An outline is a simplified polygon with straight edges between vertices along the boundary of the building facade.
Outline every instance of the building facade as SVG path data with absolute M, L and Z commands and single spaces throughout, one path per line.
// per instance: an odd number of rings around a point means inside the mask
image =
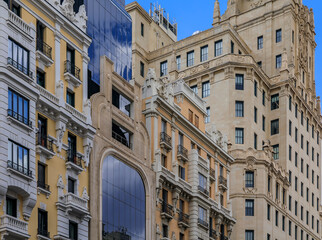
M 155 174 L 151 166 L 150 153 L 150 136 L 143 122 L 141 99 L 141 86 L 133 80 L 127 81 L 115 72 L 113 62 L 104 55 L 101 59 L 101 85 L 100 92 L 91 97 L 93 125 L 97 130 L 94 140 L 90 172 L 90 195 L 97 200 L 90 202 L 91 221 L 90 228 L 90 239 L 100 239 L 104 240 L 115 239 L 136 239 L 141 240 L 154 239 L 155 205 Z
M 163 29 L 153 26 L 153 31 L 157 37 L 138 36 L 133 33 L 133 73 L 139 83 L 145 82 L 146 72 L 141 69 L 151 68 L 155 69 L 157 77 L 167 77 L 172 83 L 179 79 L 184 79 L 194 92 L 206 102 L 207 127 L 214 123 L 217 129 L 226 134 L 229 143 L 228 152 L 237 160 L 231 165 L 230 184 L 230 198 L 233 210 L 233 215 L 237 221 L 230 239 L 320 239 L 321 233 L 320 214 L 320 190 L 321 154 L 320 135 L 321 129 L 320 100 L 315 93 L 314 64 L 315 37 L 313 12 L 297 0 L 268 0 L 256 2 L 239 0 L 241 1 L 228 1 L 227 11 L 221 16 L 218 0 L 215 2 L 212 28 L 177 42 Z M 126 7 L 132 17 L 133 25 L 133 32 L 143 24 L 154 21 L 142 8 L 133 3 Z
M 145 117 L 145 123 L 151 139 L 151 153 L 152 165 L 156 174 L 156 209 L 155 213 L 156 225 L 156 236 L 152 239 L 189 239 L 193 240 L 204 239 L 229 239 L 236 221 L 232 216 L 231 202 L 229 198 L 230 164 L 235 160 L 227 154 L 227 144 L 218 131 L 212 131 L 211 134 L 205 131 L 205 125 L 206 111 L 205 102 L 191 90 L 189 86 L 181 79 L 170 83 L 167 77 L 157 78 L 153 69 L 149 69 L 143 88 L 143 113 Z
M 88 170 L 90 153 L 95 130 L 91 125 L 90 104 L 87 100 L 87 67 L 89 59 L 87 53 L 91 40 L 86 34 L 86 14 L 84 5 L 79 7 L 78 13 L 73 12 L 73 1 L 8 1 L 0 1 L 1 21 L 1 94 L 3 101 L 1 113 L 1 148 L 1 212 L 0 233 L 2 239 L 88 239 L 88 228 L 90 217 L 88 204 L 89 198 Z

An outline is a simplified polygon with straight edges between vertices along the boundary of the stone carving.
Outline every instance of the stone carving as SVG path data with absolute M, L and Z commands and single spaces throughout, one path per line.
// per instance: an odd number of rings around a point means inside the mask
M 222 134 L 219 130 L 216 129 L 215 125 L 211 124 L 213 125 L 208 126 L 206 131 L 210 136 L 213 141 L 219 146 L 222 148 L 224 149 L 222 150 L 228 151 L 228 138 L 227 136 Z
M 62 175 L 59 175 L 58 182 L 57 181 L 58 193 L 58 198 L 60 199 L 64 197 L 64 192 L 63 192 L 65 187 L 64 184 L 63 180 Z
M 62 147 L 62 139 L 66 130 L 66 126 L 63 122 L 59 121 L 57 122 L 56 123 L 56 132 L 57 140 L 56 144 L 57 148 L 57 150 L 60 154 Z
M 171 240 L 176 240 L 175 232 L 172 232 L 172 235 Z
M 259 1 L 251 3 L 251 8 L 255 8 L 259 6 L 263 3 L 263 0 L 259 0 Z M 248 1 L 249 1 L 250 0 L 248 0 Z
M 92 120 L 91 122 L 91 103 L 89 99 L 87 99 L 84 104 L 84 115 L 86 116 L 87 122 L 87 123 L 91 124 Z
M 89 200 L 89 197 L 87 192 L 87 188 L 85 187 L 84 186 L 82 194 L 82 198 L 86 200 Z
M 180 79 L 184 78 L 186 74 L 184 73 L 186 72 L 182 72 L 178 74 L 178 79 Z
M 299 23 L 299 57 L 300 63 L 305 70 L 307 70 L 308 52 L 308 29 L 306 26 L 306 25 L 308 21 L 308 8 L 303 5 L 301 5 L 299 15 L 300 18 Z
M 84 158 L 85 166 L 88 167 L 90 159 L 90 154 L 93 147 L 93 142 L 89 139 L 88 138 L 84 140 Z
M 149 67 L 147 75 L 147 79 L 151 80 L 152 79 L 156 79 L 156 75 L 155 70 L 156 69 L 150 68 Z
M 78 12 L 75 16 L 75 23 L 82 31 L 86 32 L 87 24 L 86 25 L 88 17 L 87 16 L 85 8 L 85 5 L 81 5 Z
M 74 0 L 64 0 L 61 6 L 61 10 L 62 12 L 69 20 L 74 21 L 75 15 L 74 11 L 73 10 Z

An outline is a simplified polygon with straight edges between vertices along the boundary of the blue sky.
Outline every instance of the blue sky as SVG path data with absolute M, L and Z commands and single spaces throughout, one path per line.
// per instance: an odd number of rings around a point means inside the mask
M 201 31 L 205 30 L 211 27 L 214 3 L 214 0 L 198 0 L 200 1 L 192 0 L 159 0 L 158 2 L 169 14 L 171 19 L 175 19 L 178 24 L 178 40 L 185 38 L 192 35 L 192 33 L 198 30 Z M 322 7 L 321 0 L 303 0 L 303 3 L 309 7 L 309 8 L 313 8 L 315 20 L 316 34 L 316 41 L 317 43 L 315 63 L 316 68 L 315 77 L 317 92 L 317 96 L 322 96 L 322 85 L 320 81 L 322 74 L 322 68 L 318 67 L 322 60 Z M 136 0 L 145 10 L 149 10 L 151 1 L 147 0 Z M 227 5 L 227 0 L 219 0 L 221 11 L 222 15 L 226 9 Z M 126 4 L 132 2 L 132 0 L 126 0 Z

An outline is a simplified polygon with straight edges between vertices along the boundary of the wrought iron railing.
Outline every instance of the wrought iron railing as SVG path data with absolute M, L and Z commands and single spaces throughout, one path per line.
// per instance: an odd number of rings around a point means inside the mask
M 38 229 L 38 235 L 48 238 L 50 238 L 50 232 L 49 234 L 48 230 L 44 229 L 39 229 L 38 227 L 37 231 Z
M 69 149 L 68 149 L 66 153 L 67 153 L 66 160 L 66 162 L 70 162 L 82 168 L 82 157 L 77 155 L 77 154 Z
M 32 123 L 33 122 L 29 121 L 29 119 L 19 114 L 11 109 L 8 109 L 7 112 L 8 116 L 9 116 L 19 121 L 20 122 L 21 122 L 30 127 L 32 127 Z
M 161 132 L 160 135 L 160 143 L 163 142 L 164 142 L 170 146 L 172 145 L 171 142 L 171 137 L 164 132 Z
M 171 216 L 175 215 L 174 214 L 173 208 L 170 204 L 164 203 L 162 203 L 162 212 L 167 214 Z
M 179 222 L 182 222 L 188 225 L 189 223 L 189 215 L 182 212 L 179 212 Z
M 45 136 L 40 133 L 37 133 L 36 136 L 36 144 L 41 146 L 47 149 L 52 152 L 53 152 L 53 140 L 48 138 L 48 136 Z
M 219 176 L 219 184 L 223 185 L 223 186 L 227 187 L 227 179 L 225 177 L 221 176 Z
M 29 68 L 24 66 L 12 59 L 13 58 L 8 57 L 7 62 L 10 65 L 17 69 L 31 78 L 33 77 L 33 73 L 29 70 Z
M 37 186 L 40 188 L 45 190 L 49 192 L 50 191 L 50 187 L 47 183 L 46 185 L 45 183 L 41 181 L 37 181 Z
M 209 191 L 205 188 L 201 186 L 198 186 L 198 190 L 203 193 L 207 195 L 209 195 Z
M 80 69 L 76 66 L 71 61 L 67 60 L 64 63 L 64 73 L 69 73 L 76 77 L 78 79 L 80 79 Z
M 184 146 L 180 145 L 178 145 L 178 150 L 177 154 L 179 155 L 179 154 L 186 158 L 188 158 L 188 151 Z
M 205 221 L 199 218 L 198 219 L 198 223 L 202 225 L 203 225 L 203 226 L 208 228 L 209 224 Z
M 38 50 L 47 56 L 48 58 L 52 59 L 52 47 L 51 47 L 42 40 L 41 39 L 37 39 L 37 50 Z
M 17 164 L 10 160 L 8 160 L 7 165 L 8 168 L 12 169 L 21 173 L 29 177 L 32 177 L 32 171 L 30 170 L 29 169 Z
M 132 148 L 132 144 L 125 138 L 114 131 L 112 131 L 112 138 L 113 138 L 124 145 L 131 149 Z

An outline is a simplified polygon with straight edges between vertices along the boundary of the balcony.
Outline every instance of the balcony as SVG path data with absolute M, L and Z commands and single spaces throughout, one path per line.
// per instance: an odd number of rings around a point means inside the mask
M 73 170 L 78 174 L 83 171 L 82 162 L 82 157 L 73 152 L 69 149 L 66 152 L 66 165 L 67 169 L 69 169 Z
M 72 193 L 67 193 L 64 197 L 64 202 L 66 210 L 66 213 L 71 214 L 82 217 L 89 215 L 88 208 L 87 206 L 88 200 L 82 198 Z
M 52 58 L 52 48 L 48 45 L 42 40 L 41 39 L 37 39 L 37 47 L 36 56 L 39 60 L 39 61 L 43 62 L 43 63 L 46 67 L 50 67 L 54 62 Z
M 210 177 L 214 182 L 216 178 L 216 173 L 214 169 L 210 168 Z
M 7 61 L 8 68 L 14 72 L 19 75 L 29 83 L 31 83 L 33 80 L 33 74 L 30 70 L 14 60 L 8 56 Z
M 32 178 L 32 171 L 27 168 L 24 167 L 17 164 L 10 160 L 8 160 L 7 163 L 7 168 L 8 170 L 13 172 L 23 177 L 25 177 L 29 179 L 30 181 Z
M 162 203 L 162 208 L 161 217 L 166 219 L 171 220 L 174 216 L 173 206 L 170 205 L 166 203 Z
M 227 190 L 228 189 L 227 184 L 227 179 L 225 177 L 221 176 L 219 176 L 219 188 L 222 190 Z
M 64 76 L 66 81 L 67 81 L 75 87 L 77 87 L 82 83 L 80 80 L 80 69 L 71 62 L 71 61 L 68 60 L 64 62 Z
M 209 237 L 212 239 L 216 239 L 216 231 L 214 229 L 210 229 L 209 232 Z
M 132 149 L 132 145 L 129 141 L 129 140 L 115 132 L 116 131 L 112 131 L 112 138 L 113 138 L 127 147 L 131 149 Z
M 14 28 L 18 30 L 23 32 L 28 38 L 32 38 L 31 30 L 32 30 L 30 25 L 29 25 L 16 14 L 9 10 L 9 12 L 8 10 L 9 16 L 8 23 Z
M 45 136 L 40 133 L 37 133 L 36 136 L 36 149 L 37 153 L 43 154 L 47 159 L 51 159 L 55 154 L 53 148 L 53 140 L 48 138 L 48 136 Z
M 198 190 L 207 196 L 209 196 L 209 191 L 205 188 L 201 186 L 198 186 Z
M 11 109 L 7 109 L 7 115 L 8 119 L 18 123 L 27 128 L 30 130 L 32 130 L 32 122 L 27 118 L 26 118 L 23 116 L 19 114 Z
M 38 194 L 43 193 L 45 194 L 47 198 L 48 198 L 51 193 L 50 190 L 50 186 L 41 181 L 37 181 L 38 193 Z
M 4 236 L 9 237 L 4 239 L 29 239 L 30 237 L 28 233 L 28 223 L 26 222 L 11 216 L 7 215 L 4 215 L 0 217 L 0 232 L 1 236 Z
M 207 224 L 209 223 L 199 218 L 198 219 L 198 224 L 203 227 L 208 229 L 209 224 Z
M 42 229 L 37 229 L 37 238 L 40 240 L 50 240 L 50 232 L 49 234 L 48 230 Z
M 189 215 L 182 212 L 179 212 L 179 219 L 178 223 L 179 227 L 184 228 L 188 228 L 189 226 Z
M 220 240 L 229 240 L 229 238 L 223 234 L 220 234 Z
M 188 150 L 184 147 L 182 145 L 178 145 L 177 154 L 177 158 L 179 162 L 180 160 L 184 162 L 188 161 Z
M 164 132 L 161 132 L 160 135 L 160 147 L 166 150 L 166 151 L 170 151 L 172 148 L 172 146 L 171 137 Z

